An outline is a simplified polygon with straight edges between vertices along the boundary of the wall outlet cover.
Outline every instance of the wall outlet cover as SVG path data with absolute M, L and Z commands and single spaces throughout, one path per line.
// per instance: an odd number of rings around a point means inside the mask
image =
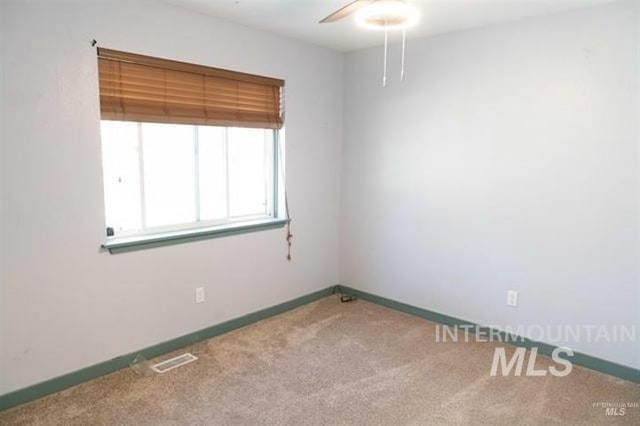
M 204 287 L 199 287 L 195 289 L 195 303 L 203 303 L 205 300 L 205 292 Z

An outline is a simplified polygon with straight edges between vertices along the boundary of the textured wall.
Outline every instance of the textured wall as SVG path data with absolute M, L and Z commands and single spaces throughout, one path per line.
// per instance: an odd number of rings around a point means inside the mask
M 342 164 L 341 283 L 387 297 L 482 324 L 509 325 L 635 325 L 640 340 L 638 141 L 638 15 L 632 1 L 524 20 L 420 40 L 410 40 L 407 47 L 406 80 L 398 83 L 399 45 L 390 46 L 389 86 L 381 89 L 382 50 L 378 48 L 349 53 L 345 60 L 345 127 Z M 578 351 L 640 368 L 639 344 L 571 344 Z M 520 305 L 516 309 L 506 306 L 507 289 L 520 291 Z
M 0 394 L 23 387 L 333 285 L 338 282 L 338 224 L 343 56 L 325 49 L 238 26 L 168 5 L 139 2 L 44 2 L 36 1 L 0 4 L 2 48 L 2 186 L 2 235 L 3 265 L 0 289 L 4 334 L 0 334 Z M 94 38 L 105 47 L 277 77 L 286 79 L 288 187 L 295 237 L 292 263 L 287 263 L 284 230 L 269 231 L 111 256 L 98 250 L 105 233 L 95 50 L 88 43 Z M 194 287 L 205 286 L 208 300 L 203 304 L 194 305 Z

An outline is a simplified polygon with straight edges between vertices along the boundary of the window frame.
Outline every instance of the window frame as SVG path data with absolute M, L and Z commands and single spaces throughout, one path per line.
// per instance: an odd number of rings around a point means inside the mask
M 264 129 L 272 132 L 273 138 L 269 162 L 272 166 L 271 187 L 271 195 L 267 199 L 267 215 L 253 214 L 237 216 L 230 216 L 228 165 L 228 148 L 229 144 L 228 133 L 229 126 L 225 127 L 225 163 L 227 168 L 226 191 L 226 201 L 227 215 L 224 219 L 200 220 L 200 195 L 198 190 L 199 184 L 199 150 L 198 125 L 192 125 L 194 132 L 193 142 L 194 146 L 194 170 L 195 174 L 194 185 L 197 192 L 194 198 L 196 206 L 196 221 L 161 226 L 145 227 L 145 206 L 143 156 L 144 143 L 142 139 L 141 122 L 136 122 L 138 135 L 137 147 L 140 164 L 140 177 L 141 229 L 137 231 L 124 231 L 112 236 L 107 236 L 102 248 L 107 250 L 111 253 L 116 253 L 199 240 L 213 238 L 284 227 L 290 221 L 280 215 L 282 209 L 279 203 L 282 182 L 280 178 L 283 168 L 281 153 L 281 133 L 285 129 Z
M 260 231 L 283 228 L 290 220 L 286 218 L 274 218 L 272 219 L 239 223 L 220 226 L 197 228 L 146 235 L 142 235 L 129 237 L 108 237 L 106 241 L 101 247 L 113 254 L 121 253 L 143 249 L 160 247 L 170 245 L 242 234 Z

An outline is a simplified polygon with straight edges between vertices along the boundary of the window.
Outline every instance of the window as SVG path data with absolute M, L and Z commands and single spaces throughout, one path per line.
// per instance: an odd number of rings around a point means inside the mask
M 220 234 L 282 226 L 287 222 L 278 215 L 279 170 L 279 132 L 283 125 L 281 105 L 281 80 L 115 51 L 98 49 L 100 86 L 101 128 L 107 235 L 106 248 L 130 247 Z
M 235 128 L 112 121 L 101 122 L 106 214 L 107 226 L 112 229 L 114 236 L 149 234 L 170 230 L 219 225 L 275 217 L 277 155 L 274 129 Z

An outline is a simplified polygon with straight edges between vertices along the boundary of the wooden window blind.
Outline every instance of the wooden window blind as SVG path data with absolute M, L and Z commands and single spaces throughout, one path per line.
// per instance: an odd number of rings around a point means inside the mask
M 283 125 L 282 98 L 283 80 L 192 64 L 106 49 L 98 47 L 98 58 L 101 117 L 105 120 L 148 122 L 280 129 Z

